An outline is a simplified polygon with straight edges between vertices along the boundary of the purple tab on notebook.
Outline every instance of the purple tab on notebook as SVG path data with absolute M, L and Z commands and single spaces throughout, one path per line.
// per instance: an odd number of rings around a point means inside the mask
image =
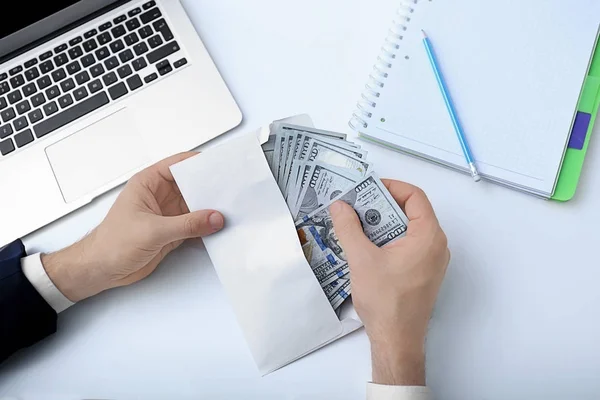
M 568 146 L 568 148 L 582 150 L 586 139 L 587 132 L 588 132 L 591 120 L 591 114 L 582 112 L 578 112 L 576 116 Z

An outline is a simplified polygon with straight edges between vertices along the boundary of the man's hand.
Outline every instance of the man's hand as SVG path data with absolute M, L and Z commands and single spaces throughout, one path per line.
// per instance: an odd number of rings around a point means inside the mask
M 382 248 L 375 247 L 364 234 L 358 217 L 352 208 L 343 202 L 337 202 L 330 208 L 337 235 L 348 257 L 350 268 L 353 302 L 357 312 L 363 321 L 372 346 L 374 384 L 425 386 L 424 359 L 424 343 L 428 324 L 450 257 L 446 237 L 439 224 L 431 205 L 423 191 L 411 185 L 395 181 L 383 180 L 386 186 L 394 198 L 405 211 L 410 221 L 406 236 Z
M 183 153 L 164 160 L 152 166 L 132 177 L 119 196 L 103 222 L 83 240 L 68 248 L 56 253 L 42 256 L 42 262 L 50 278 L 59 290 L 71 301 L 76 302 L 111 288 L 132 284 L 150 275 L 166 255 L 183 243 L 185 239 L 207 236 L 222 229 L 224 224 L 224 217 L 216 211 L 207 210 L 190 213 L 185 203 L 169 169 L 172 165 L 198 153 Z

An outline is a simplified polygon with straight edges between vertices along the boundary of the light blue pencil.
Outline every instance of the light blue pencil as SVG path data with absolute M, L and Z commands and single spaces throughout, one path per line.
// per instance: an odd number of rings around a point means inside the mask
M 462 149 L 473 178 L 478 183 L 481 179 L 478 171 L 464 132 L 460 123 L 445 81 L 434 52 L 432 44 L 424 30 L 422 30 L 424 39 L 423 40 L 427 53 L 433 69 L 445 102 Z

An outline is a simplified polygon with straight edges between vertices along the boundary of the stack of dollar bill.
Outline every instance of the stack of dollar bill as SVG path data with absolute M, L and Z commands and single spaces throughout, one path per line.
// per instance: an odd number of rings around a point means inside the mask
M 380 180 L 372 171 L 372 165 L 366 160 L 367 154 L 360 146 L 345 140 L 347 135 L 281 123 L 275 123 L 268 142 L 263 145 L 263 151 L 294 219 L 304 253 L 332 306 L 337 312 L 351 293 L 349 268 L 346 255 L 335 233 L 328 206 L 339 199 L 352 206 L 359 216 L 364 232 L 373 243 L 380 247 L 403 236 L 407 229 L 408 219 Z

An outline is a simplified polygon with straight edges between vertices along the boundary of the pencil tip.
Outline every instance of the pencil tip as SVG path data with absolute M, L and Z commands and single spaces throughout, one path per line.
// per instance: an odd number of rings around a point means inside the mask
M 427 38 L 427 34 L 426 33 L 422 28 L 421 31 L 423 35 L 424 38 Z

